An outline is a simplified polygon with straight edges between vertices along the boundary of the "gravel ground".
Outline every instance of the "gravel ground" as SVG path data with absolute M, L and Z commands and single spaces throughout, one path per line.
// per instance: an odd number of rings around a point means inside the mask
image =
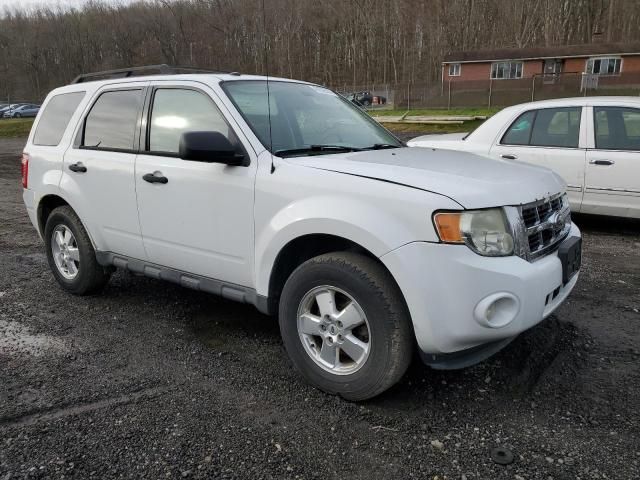
M 639 376 L 640 343 L 640 222 L 577 217 L 584 234 L 584 269 L 575 291 L 554 316 L 521 336 L 500 354 L 474 368 L 453 372 L 435 372 L 415 361 L 401 383 L 378 398 L 362 404 L 349 403 L 310 388 L 297 377 L 286 359 L 275 319 L 261 315 L 252 308 L 169 284 L 118 271 L 102 295 L 79 298 L 63 293 L 49 272 L 42 244 L 28 220 L 21 199 L 18 156 L 23 140 L 4 140 L 0 142 L 0 441 L 0 480 L 19 478 L 228 478 L 471 479 L 628 479 L 640 477 Z M 489 451 L 496 446 L 508 448 L 516 458 L 510 466 L 494 464 Z

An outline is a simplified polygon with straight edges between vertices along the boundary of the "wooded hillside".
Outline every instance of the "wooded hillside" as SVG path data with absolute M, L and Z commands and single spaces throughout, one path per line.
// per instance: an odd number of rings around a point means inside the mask
M 80 9 L 42 8 L 25 12 L 6 10 L 0 20 L 0 98 L 40 100 L 53 87 L 67 83 L 79 73 L 135 65 L 164 63 L 205 67 L 249 73 L 264 73 L 266 52 L 270 74 L 309 80 L 329 85 L 395 84 L 438 82 L 442 56 L 451 51 L 483 48 L 588 43 L 596 31 L 608 42 L 640 40 L 640 1 L 633 0 L 264 0 L 266 15 L 263 19 L 262 0 L 150 0 L 125 6 L 95 1 Z

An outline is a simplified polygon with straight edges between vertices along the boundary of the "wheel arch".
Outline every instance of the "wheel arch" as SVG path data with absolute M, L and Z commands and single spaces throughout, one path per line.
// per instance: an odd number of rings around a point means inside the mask
M 77 215 L 84 227 L 95 250 L 96 245 L 92 235 L 87 226 L 79 216 L 76 209 L 64 198 L 58 194 L 50 193 L 42 196 L 38 202 L 36 211 L 36 215 L 40 236 L 44 239 L 45 228 L 48 217 L 55 208 L 62 206 L 69 206 Z
M 62 206 L 70 206 L 68 202 L 60 196 L 55 194 L 45 194 L 39 201 L 37 207 L 37 220 L 39 233 L 44 239 L 44 232 L 47 220 L 52 211 L 56 208 Z
M 286 281 L 296 268 L 308 260 L 317 256 L 333 252 L 347 251 L 357 253 L 372 259 L 386 271 L 396 284 L 406 306 L 406 300 L 392 274 L 380 259 L 367 248 L 352 240 L 341 236 L 323 233 L 311 233 L 299 236 L 291 240 L 281 248 L 276 257 L 270 272 L 268 286 L 268 310 L 270 314 L 277 314 L 279 301 L 282 290 Z

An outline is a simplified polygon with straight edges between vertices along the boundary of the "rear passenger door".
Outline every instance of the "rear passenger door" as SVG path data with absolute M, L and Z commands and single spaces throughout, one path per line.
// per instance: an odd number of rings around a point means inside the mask
M 589 106 L 589 148 L 587 152 L 586 187 L 582 212 L 640 218 L 640 108 L 633 108 L 611 105 Z
M 137 83 L 118 84 L 117 88 L 112 85 L 104 87 L 95 94 L 87 109 L 77 130 L 74 144 L 65 154 L 62 180 L 60 186 L 92 237 L 98 251 L 117 253 L 139 259 L 145 259 L 137 211 L 134 170 L 139 139 L 140 121 L 146 84 Z
M 254 185 L 257 165 L 255 154 L 238 128 L 227 120 L 231 116 L 222 114 L 225 110 L 209 87 L 196 82 L 159 82 L 152 82 L 145 108 L 146 119 L 140 153 L 136 163 L 136 184 L 140 222 L 145 248 L 150 262 L 177 270 L 243 286 L 252 286 L 253 281 L 254 203 Z M 251 159 L 248 167 L 184 160 L 178 157 L 180 136 L 187 131 L 215 131 L 223 134 Z M 167 183 L 151 183 L 143 177 L 149 174 L 165 177 Z
M 524 162 L 548 168 L 559 174 L 567 184 L 567 191 L 571 207 L 574 212 L 579 212 L 582 204 L 584 185 L 586 141 L 586 125 L 583 121 L 583 106 L 538 109 L 530 110 L 522 113 L 502 132 L 496 144 L 492 147 L 490 155 L 495 158 Z

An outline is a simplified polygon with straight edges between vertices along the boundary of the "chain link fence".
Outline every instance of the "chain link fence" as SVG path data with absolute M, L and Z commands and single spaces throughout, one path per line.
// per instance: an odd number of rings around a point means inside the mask
M 440 83 L 382 85 L 338 86 L 333 88 L 349 99 L 369 109 L 404 109 L 431 108 L 435 109 L 504 107 L 531 101 L 580 96 L 608 96 L 613 95 L 640 96 L 640 71 L 616 75 L 592 75 L 581 73 L 539 74 L 529 78 L 502 80 L 463 80 L 457 79 Z M 361 102 L 358 98 L 364 98 L 366 93 L 369 102 Z M 372 101 L 377 96 L 378 102 Z

